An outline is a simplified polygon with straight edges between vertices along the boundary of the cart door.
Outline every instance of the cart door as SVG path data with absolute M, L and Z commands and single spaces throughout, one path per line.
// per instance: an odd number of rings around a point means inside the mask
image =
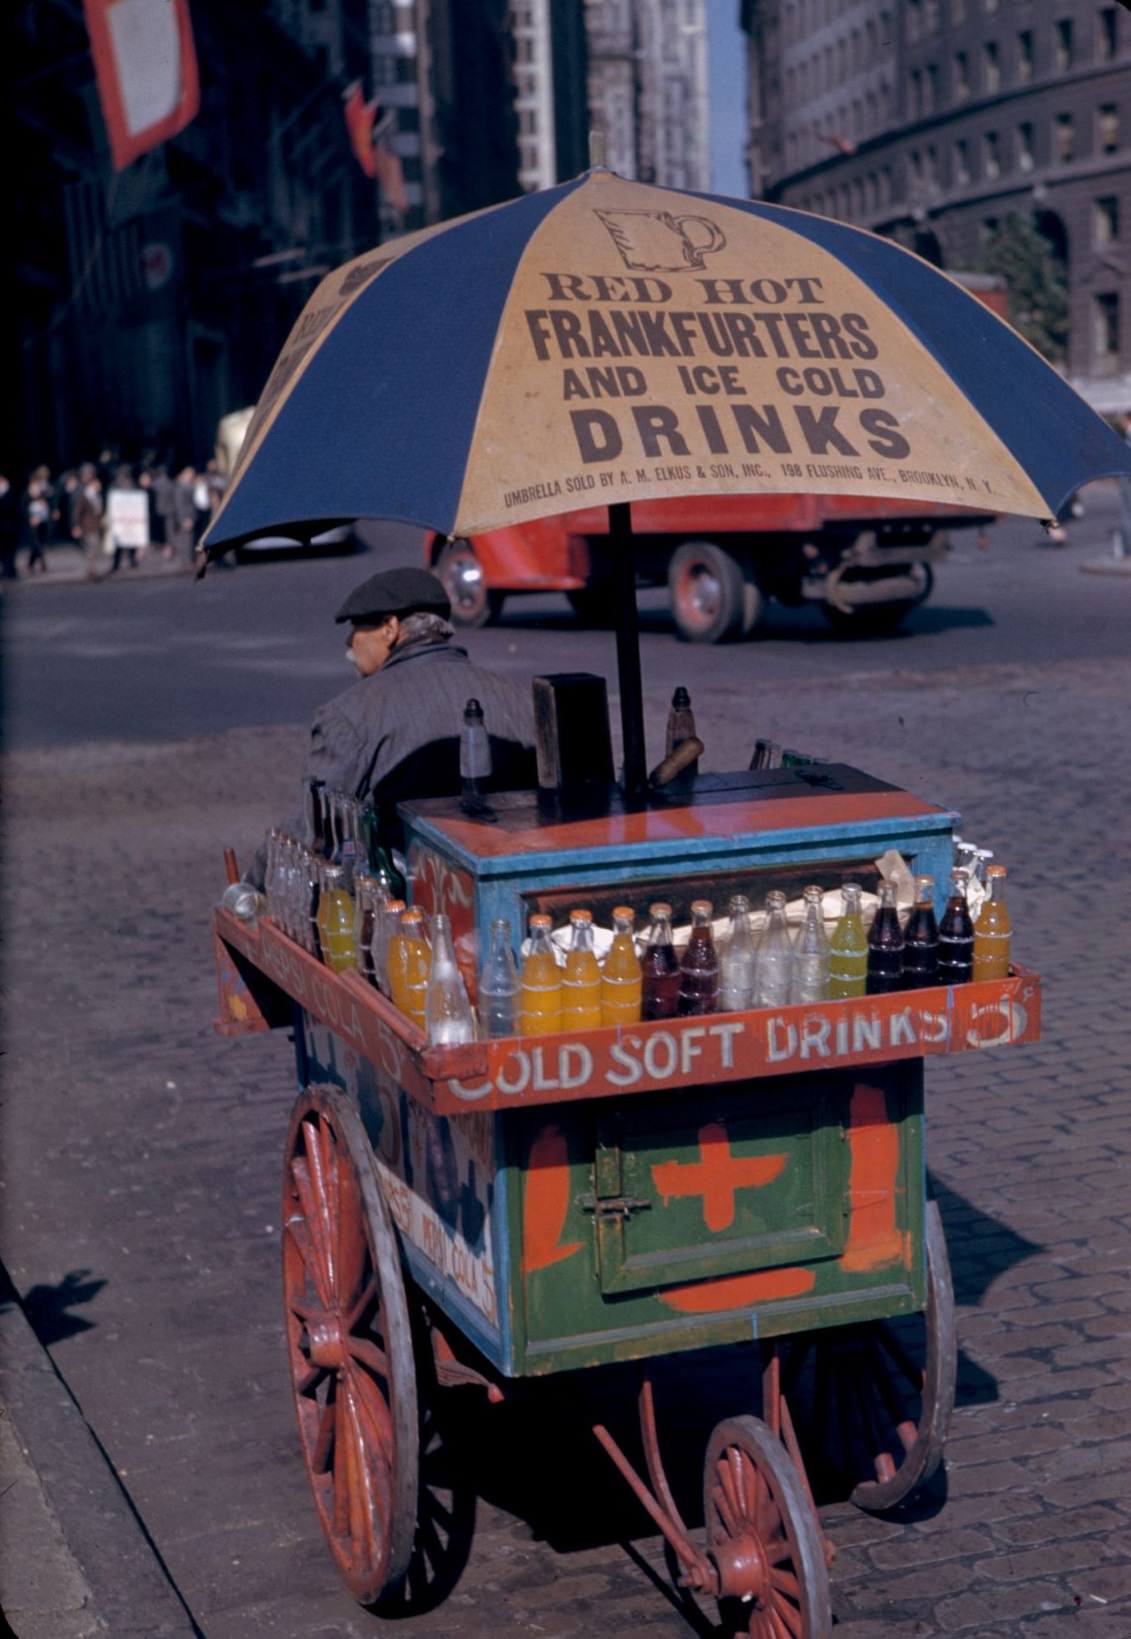
M 833 1258 L 845 1248 L 848 1171 L 845 1136 L 849 1089 L 845 1079 L 833 1074 L 802 1083 L 749 1083 L 719 1094 L 710 1089 L 690 1089 L 670 1099 L 628 1104 L 597 1116 L 593 1198 L 582 1203 L 594 1220 L 601 1291 L 612 1294 Z

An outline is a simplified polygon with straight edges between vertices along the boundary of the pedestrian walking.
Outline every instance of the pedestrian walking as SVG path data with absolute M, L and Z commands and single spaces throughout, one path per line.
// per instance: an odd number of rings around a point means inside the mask
M 153 473 L 153 491 L 155 504 L 156 532 L 153 537 L 154 543 L 161 546 L 162 555 L 166 560 L 173 559 L 175 552 L 175 484 L 164 464 L 158 464 Z
M 51 509 L 44 482 L 41 478 L 33 474 L 26 487 L 21 506 L 21 521 L 23 541 L 28 549 L 28 573 L 46 573 L 45 549 L 50 525 Z
M 86 576 L 88 580 L 100 579 L 98 566 L 103 544 L 103 496 L 101 484 L 94 465 L 87 463 L 80 470 L 81 485 L 73 509 L 72 536 L 78 541 L 86 563 Z
M 149 511 L 147 494 L 135 481 L 131 469 L 124 465 L 119 467 L 106 497 L 106 518 L 113 555 L 110 574 L 117 572 L 124 557 L 132 568 L 138 568 L 139 555 L 149 544 Z
M 193 558 L 195 538 L 195 511 L 193 492 L 197 476 L 194 468 L 186 465 L 178 474 L 174 484 L 172 517 L 173 521 L 172 539 L 175 557 L 190 563 Z
M 20 537 L 20 512 L 15 490 L 6 475 L 0 473 L 0 580 L 17 580 L 16 556 Z

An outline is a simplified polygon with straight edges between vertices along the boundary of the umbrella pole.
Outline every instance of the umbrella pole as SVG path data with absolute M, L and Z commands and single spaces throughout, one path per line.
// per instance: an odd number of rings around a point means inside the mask
M 613 589 L 616 614 L 616 641 L 624 762 L 623 786 L 626 803 L 643 806 L 647 791 L 647 781 L 634 548 L 629 502 L 609 505 L 609 532 L 614 575 Z

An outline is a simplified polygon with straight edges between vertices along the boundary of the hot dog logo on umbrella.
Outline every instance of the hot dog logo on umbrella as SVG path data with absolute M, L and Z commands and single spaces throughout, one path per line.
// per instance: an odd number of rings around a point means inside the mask
M 647 272 L 701 270 L 705 267 L 703 258 L 724 248 L 727 242 L 725 235 L 714 220 L 698 215 L 677 215 L 664 211 L 616 211 L 596 210 L 596 214 L 610 234 L 626 266 L 630 269 Z M 686 225 L 695 225 L 700 231 L 693 236 Z

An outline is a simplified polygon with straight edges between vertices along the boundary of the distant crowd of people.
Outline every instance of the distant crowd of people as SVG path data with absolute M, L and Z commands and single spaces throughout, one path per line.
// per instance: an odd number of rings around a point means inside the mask
M 223 494 L 226 480 L 215 459 L 200 470 L 188 464 L 171 475 L 168 465 L 149 455 L 135 465 L 120 461 L 111 450 L 104 450 L 97 461 L 85 462 L 53 478 L 48 466 L 36 466 L 19 493 L 7 475 L 0 472 L 0 576 L 6 581 L 47 571 L 46 548 L 66 544 L 83 553 L 88 579 L 100 579 L 126 566 L 136 568 L 144 552 L 155 550 L 165 559 L 190 562 Z

